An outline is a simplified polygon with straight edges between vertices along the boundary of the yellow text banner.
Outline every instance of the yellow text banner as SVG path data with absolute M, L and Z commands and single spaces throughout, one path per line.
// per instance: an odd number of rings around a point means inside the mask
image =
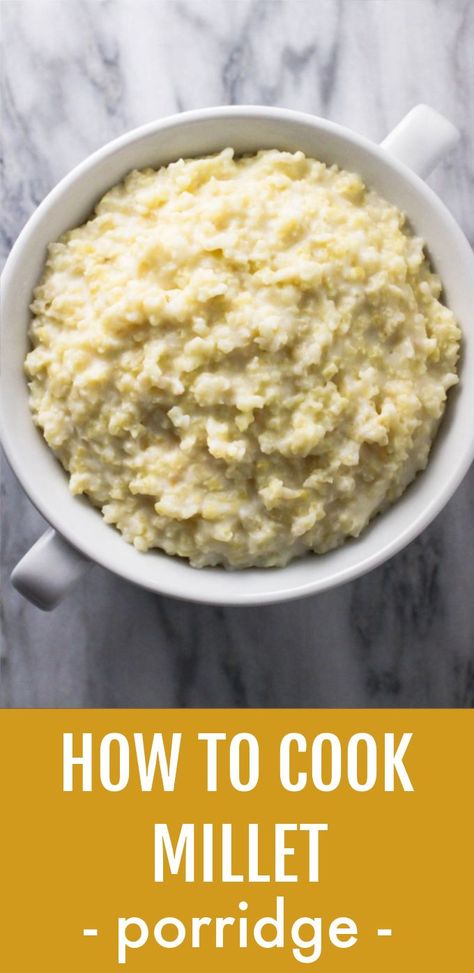
M 178 971 L 297 971 L 304 968 L 353 973 L 466 970 L 471 950 L 474 787 L 474 714 L 468 711 L 369 710 L 127 710 L 21 711 L 0 711 L 1 969 L 7 972 L 45 970 L 51 973 Z

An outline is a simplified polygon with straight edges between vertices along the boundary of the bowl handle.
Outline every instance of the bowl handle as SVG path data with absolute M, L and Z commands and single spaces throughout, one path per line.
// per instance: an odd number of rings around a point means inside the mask
M 460 132 L 445 116 L 429 106 L 424 104 L 420 104 L 411 109 L 408 113 L 381 143 L 381 147 L 404 163 L 422 178 L 426 178 L 445 154 L 449 152 L 460 139 Z
M 56 606 L 91 563 L 88 559 L 71 546 L 54 529 L 48 529 L 27 552 L 16 566 L 11 575 L 12 584 L 20 593 L 37 607 L 45 611 L 50 611 Z

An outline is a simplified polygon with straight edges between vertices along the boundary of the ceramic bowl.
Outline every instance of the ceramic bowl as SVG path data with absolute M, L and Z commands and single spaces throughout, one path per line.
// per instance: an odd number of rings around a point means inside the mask
M 380 145 L 325 119 L 278 108 L 236 106 L 208 109 L 176 115 L 141 127 L 106 145 L 69 173 L 43 201 L 24 228 L 9 257 L 2 279 L 2 383 L 0 404 L 2 439 L 9 460 L 25 491 L 51 527 L 30 550 L 12 573 L 13 584 L 41 609 L 53 608 L 90 562 L 95 562 L 131 581 L 153 591 L 200 602 L 247 605 L 281 601 L 321 591 L 361 575 L 391 557 L 425 528 L 451 497 L 474 456 L 474 257 L 462 231 L 439 199 L 423 179 L 459 136 L 449 121 L 427 106 L 417 106 Z M 31 420 L 23 364 L 28 345 L 29 304 L 44 263 L 48 243 L 85 220 L 104 193 L 134 168 L 159 167 L 179 158 L 206 155 L 231 145 L 239 155 L 267 148 L 302 150 L 311 157 L 360 173 L 366 183 L 407 213 L 414 230 L 425 240 L 433 265 L 442 278 L 447 302 L 459 320 L 464 335 L 460 385 L 453 390 L 428 465 L 396 504 L 373 521 L 358 538 L 323 556 L 307 555 L 283 568 L 231 571 L 220 568 L 193 569 L 186 561 L 154 550 L 143 554 L 124 541 L 118 531 L 107 525 L 87 499 L 71 495 L 66 475 Z

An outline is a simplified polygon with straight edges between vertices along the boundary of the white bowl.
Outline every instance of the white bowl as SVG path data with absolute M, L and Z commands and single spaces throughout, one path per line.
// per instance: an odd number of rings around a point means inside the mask
M 314 593 L 356 577 L 380 564 L 410 542 L 439 512 L 463 478 L 474 455 L 474 259 L 468 243 L 447 209 L 421 179 L 458 138 L 458 131 L 433 109 L 418 105 L 380 146 L 327 120 L 287 110 L 261 107 L 224 107 L 184 113 L 141 127 L 106 145 L 67 175 L 37 209 L 18 238 L 4 270 L 2 292 L 2 348 L 3 378 L 0 403 L 2 437 L 7 456 L 26 493 L 52 527 L 33 547 L 13 572 L 12 579 L 17 588 L 41 608 L 52 608 L 91 560 L 150 590 L 196 601 L 225 604 L 253 604 L 280 601 Z M 29 303 L 45 259 L 47 244 L 86 219 L 101 196 L 133 168 L 158 167 L 180 157 L 201 156 L 231 145 L 239 154 L 265 148 L 300 149 L 310 156 L 360 173 L 366 182 L 407 213 L 413 228 L 425 239 L 435 268 L 443 280 L 446 299 L 462 326 L 464 337 L 460 385 L 450 393 L 448 407 L 427 468 L 392 508 L 374 520 L 359 538 L 324 556 L 309 555 L 282 568 L 229 571 L 219 568 L 194 569 L 185 561 L 156 551 L 140 553 L 107 524 L 87 500 L 69 493 L 67 477 L 31 420 L 23 364 L 28 345 Z

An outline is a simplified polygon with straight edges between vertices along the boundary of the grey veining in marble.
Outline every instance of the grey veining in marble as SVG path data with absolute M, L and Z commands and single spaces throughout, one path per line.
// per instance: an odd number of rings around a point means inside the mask
M 92 150 L 127 129 L 174 111 L 233 101 L 282 105 L 323 114 L 379 140 L 415 102 L 426 101 L 447 114 L 464 132 L 462 144 L 430 180 L 472 240 L 474 236 L 472 113 L 474 101 L 474 6 L 470 0 L 177 0 L 173 1 L 9 0 L 0 4 L 3 36 L 4 214 L 1 223 L 3 253 L 7 252 L 24 222 L 54 183 Z M 2 706 L 472 706 L 474 702 L 474 471 L 435 523 L 409 548 L 380 569 L 350 585 L 309 600 L 261 609 L 219 609 L 180 603 L 143 592 L 96 567 L 54 613 L 47 616 L 26 603 L 9 587 L 8 572 L 44 526 L 4 464 L 2 479 L 3 632 L 0 697 Z

